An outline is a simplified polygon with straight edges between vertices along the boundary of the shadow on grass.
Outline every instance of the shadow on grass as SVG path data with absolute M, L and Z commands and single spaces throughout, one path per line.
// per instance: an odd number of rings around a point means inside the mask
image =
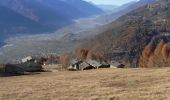
M 17 76 L 21 76 L 34 75 L 41 74 L 41 73 L 46 71 L 42 71 L 38 72 L 26 72 L 21 74 L 17 73 L 0 73 L 0 77 L 10 77 Z

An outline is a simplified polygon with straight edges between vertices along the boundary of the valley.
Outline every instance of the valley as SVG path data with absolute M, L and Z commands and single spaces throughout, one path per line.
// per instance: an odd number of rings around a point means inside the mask
M 62 55 L 65 53 L 69 53 L 69 54 L 75 51 L 76 49 L 80 44 L 83 40 L 85 38 L 96 35 L 94 31 L 94 34 L 93 32 L 89 34 L 85 32 L 95 29 L 94 28 L 104 25 L 101 23 L 95 22 L 94 19 L 96 19 L 97 15 L 93 17 L 87 18 L 83 18 L 75 21 L 75 23 L 71 25 L 66 26 L 60 29 L 55 32 L 51 33 L 47 33 L 34 35 L 21 35 L 14 37 L 9 38 L 5 40 L 5 45 L 0 48 L 1 55 L 0 62 L 3 63 L 7 63 L 13 60 L 14 59 L 18 59 L 22 58 L 26 56 L 33 55 L 46 55 L 51 54 Z

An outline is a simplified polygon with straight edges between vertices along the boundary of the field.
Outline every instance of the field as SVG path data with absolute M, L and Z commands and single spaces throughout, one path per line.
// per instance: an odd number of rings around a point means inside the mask
M 164 68 L 160 69 L 104 69 L 85 71 L 69 72 L 65 71 L 61 72 L 46 72 L 38 74 L 23 76 L 4 77 L 0 77 L 0 100 L 170 100 L 170 68 Z

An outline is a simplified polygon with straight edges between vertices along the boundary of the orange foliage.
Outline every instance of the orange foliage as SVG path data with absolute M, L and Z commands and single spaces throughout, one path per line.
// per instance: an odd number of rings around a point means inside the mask
M 165 44 L 166 43 L 162 40 L 158 45 L 155 50 L 154 53 L 155 55 L 159 55 L 161 53 L 162 49 Z
M 163 67 L 168 66 L 168 62 L 169 64 L 168 60 L 170 51 L 169 45 L 164 43 L 164 41 L 161 41 L 157 46 L 155 50 L 153 50 L 152 45 L 150 44 L 147 45 L 142 54 L 140 57 L 139 62 L 139 67 L 161 67 L 161 66 Z M 154 51 L 154 53 L 152 52 Z
M 82 48 L 76 51 L 78 52 L 74 53 L 76 54 L 76 58 L 84 60 L 93 60 L 102 61 L 104 57 L 102 53 L 91 51 L 87 50 L 89 49 Z
M 170 51 L 167 44 L 165 44 L 162 49 L 162 53 L 163 59 L 166 63 L 169 56 L 169 51 Z
M 155 60 L 155 55 L 151 55 L 148 61 L 147 67 L 154 67 L 155 62 L 156 58 Z
M 153 52 L 154 51 L 151 43 L 149 43 L 145 48 L 143 52 L 143 55 L 144 59 L 147 58 L 151 57 L 150 56 Z
M 154 50 L 151 43 L 149 43 L 145 48 L 142 54 L 142 55 L 139 60 L 139 66 L 142 67 L 148 67 L 148 64 L 147 66 L 149 59 L 149 57 L 154 54 L 153 53 Z
M 84 48 L 79 49 L 76 53 L 76 58 L 80 59 L 84 59 L 82 60 L 86 59 L 86 58 L 88 54 L 89 50 Z
M 104 57 L 102 56 L 104 55 L 98 52 L 92 52 L 92 51 L 88 53 L 86 60 L 93 60 L 102 61 Z
M 60 62 L 64 68 L 68 67 L 70 63 L 70 57 L 66 54 L 61 57 L 60 58 Z

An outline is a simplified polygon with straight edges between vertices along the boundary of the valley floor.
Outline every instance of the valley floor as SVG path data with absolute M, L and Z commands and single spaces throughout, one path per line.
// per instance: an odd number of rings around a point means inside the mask
M 170 68 L 163 68 L 161 69 L 105 69 L 85 71 L 71 72 L 56 72 L 50 73 L 48 72 L 39 74 L 24 76 L 4 77 L 0 77 L 0 100 L 57 100 L 170 100 Z

